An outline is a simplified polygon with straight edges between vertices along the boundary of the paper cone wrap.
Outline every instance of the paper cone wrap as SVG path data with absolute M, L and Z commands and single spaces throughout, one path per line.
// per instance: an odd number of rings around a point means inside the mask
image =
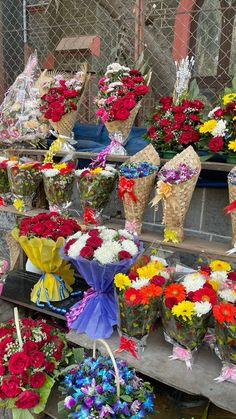
M 141 101 L 131 110 L 129 118 L 125 120 L 117 120 L 109 122 L 105 122 L 105 126 L 109 134 L 111 134 L 115 132 L 121 132 L 124 139 L 128 139 L 127 138 L 133 125 L 138 112 L 141 106 Z

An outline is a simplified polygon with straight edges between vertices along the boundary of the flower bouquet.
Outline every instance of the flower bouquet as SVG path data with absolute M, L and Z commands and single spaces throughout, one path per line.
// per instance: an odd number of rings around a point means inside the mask
M 0 157 L 0 193 L 1 205 L 3 205 L 9 202 L 11 197 L 11 191 L 8 176 L 8 169 L 7 171 L 8 166 L 10 166 L 15 165 L 14 161 L 9 159 L 5 157 Z
M 139 234 L 141 233 L 143 213 L 148 202 L 151 190 L 154 183 L 157 170 L 160 163 L 160 159 L 153 147 L 150 145 L 129 159 L 129 161 L 121 165 L 120 168 L 118 190 L 118 197 L 123 200 L 124 209 L 127 229 L 136 233 Z
M 40 307 L 43 307 L 45 302 L 52 310 L 64 313 L 65 309 L 56 308 L 49 301 L 60 301 L 65 299 L 71 294 L 72 290 L 71 286 L 74 282 L 74 278 L 73 271 L 68 263 L 63 260 L 60 256 L 59 251 L 65 242 L 65 238 L 81 230 L 80 226 L 74 219 L 61 217 L 58 213 L 54 212 L 48 213 L 41 213 L 33 217 L 24 218 L 20 221 L 19 226 L 13 229 L 12 233 L 13 237 L 17 240 L 31 262 L 39 269 L 44 272 L 40 279 L 34 286 L 31 293 L 31 300 Z
M 109 200 L 111 194 L 114 189 L 116 183 L 117 175 L 117 171 L 110 165 L 106 165 L 104 168 L 99 166 L 93 168 L 93 166 L 80 170 L 76 170 L 75 174 L 77 182 L 80 201 L 83 208 L 83 215 L 85 224 L 96 224 L 101 220 L 99 220 L 102 212 Z
M 186 214 L 188 210 L 197 180 L 200 173 L 201 165 L 199 158 L 190 145 L 189 147 L 164 165 L 158 174 L 158 179 L 155 197 L 152 202 L 153 205 L 157 205 L 160 200 L 163 200 L 163 224 L 165 225 L 164 236 L 164 241 L 172 241 L 174 244 L 183 241 L 184 235 L 184 231 L 183 227 Z
M 27 64 L 22 74 L 17 77 L 13 85 L 10 87 L 0 108 L 0 141 L 5 144 L 10 145 L 25 142 L 35 145 L 39 140 L 45 138 L 49 128 L 48 124 L 42 119 L 39 107 L 40 105 L 40 100 L 39 91 L 37 87 L 37 81 L 39 70 L 37 56 L 33 53 L 29 59 Z
M 85 358 L 76 368 L 71 369 L 65 376 L 61 385 L 61 389 L 65 399 L 59 403 L 59 413 L 63 413 L 65 417 L 72 418 L 77 417 L 81 419 L 94 418 L 122 418 L 131 417 L 135 419 L 147 417 L 146 418 L 150 417 L 154 410 L 154 396 L 150 384 L 137 377 L 135 370 L 129 369 L 125 362 L 121 360 L 116 361 L 109 347 L 106 342 L 99 339 L 105 346 L 111 358 L 106 357 L 101 355 L 95 358 L 95 349 L 92 357 Z
M 120 345 L 118 352 L 125 350 L 129 351 L 136 359 L 142 352 L 146 345 L 147 338 L 151 329 L 152 329 L 157 318 L 162 294 L 162 287 L 166 280 L 160 273 L 164 267 L 158 262 L 149 262 L 145 265 L 137 268 L 136 272 L 131 266 L 130 274 L 117 273 L 114 278 L 114 282 L 118 299 L 119 309 L 119 323 Z M 138 261 L 133 265 L 138 265 Z
M 187 367 L 191 369 L 193 358 L 193 354 L 202 342 L 207 329 L 212 308 L 217 301 L 217 295 L 208 280 L 208 276 L 197 272 L 186 275 L 182 282 L 169 284 L 164 289 L 164 297 L 162 315 L 162 320 L 165 337 L 168 342 L 173 344 L 173 354 L 170 359 L 178 359 L 186 362 Z
M 95 104 L 97 107 L 96 115 L 101 118 L 102 121 L 105 125 L 110 135 L 117 133 L 121 134 L 120 138 L 117 136 L 117 142 L 121 144 L 117 150 L 117 145 L 109 151 L 110 153 L 121 154 L 127 154 L 122 146 L 123 146 L 127 143 L 127 139 L 137 114 L 141 106 L 141 100 L 149 91 L 148 83 L 150 83 L 151 75 L 151 71 L 149 71 L 145 74 L 142 74 L 139 70 L 133 69 L 123 66 L 118 63 L 113 63 L 108 66 L 105 75 L 99 80 L 98 85 L 99 90 L 96 98 L 95 99 Z
M 92 338 L 106 338 L 110 337 L 113 331 L 113 326 L 117 324 L 117 310 L 113 286 L 114 275 L 119 272 L 126 273 L 144 247 L 130 233 L 125 230 L 118 230 L 111 229 L 101 226 L 84 233 L 79 232 L 69 237 L 65 243 L 63 259 L 71 261 L 81 275 L 91 287 L 84 296 L 83 300 L 75 304 L 66 315 L 68 327 L 75 330 L 79 333 L 86 333 Z
M 75 174 L 74 167 L 75 167 L 73 162 L 69 161 L 70 162 L 63 162 L 58 164 L 48 163 L 42 164 L 41 168 L 43 176 L 44 188 L 47 199 L 49 203 L 49 209 L 52 211 L 59 211 L 66 209 L 71 205 L 73 190 Z
M 231 218 L 232 230 L 232 243 L 236 248 L 236 167 L 234 167 L 230 172 L 228 175 L 228 182 L 229 198 L 230 204 L 224 208 L 227 214 L 230 214 Z
M 0 351 L 1 355 L 0 372 L 1 379 L 0 392 L 1 398 L 0 407 L 7 410 L 10 409 L 12 414 L 13 419 L 17 419 L 21 417 L 25 419 L 31 419 L 36 418 L 39 413 L 43 412 L 55 380 L 54 379 L 61 364 L 64 362 L 67 355 L 68 349 L 65 337 L 60 331 L 42 320 L 35 321 L 30 318 L 22 318 L 21 321 L 17 320 L 15 325 L 13 319 L 4 324 L 0 324 Z

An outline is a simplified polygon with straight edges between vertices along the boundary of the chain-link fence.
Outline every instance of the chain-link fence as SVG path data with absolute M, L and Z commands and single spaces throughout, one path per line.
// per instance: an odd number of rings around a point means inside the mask
M 24 67 L 24 62 L 31 51 L 37 49 L 41 68 L 57 69 L 69 71 L 76 70 L 81 62 L 87 61 L 92 75 L 80 119 L 89 122 L 95 120 L 93 104 L 97 79 L 109 63 L 116 61 L 132 66 L 142 51 L 153 71 L 151 86 L 151 93 L 147 99 L 144 108 L 146 114 L 152 109 L 160 96 L 172 93 L 175 79 L 175 68 L 174 61 L 183 58 L 188 54 L 195 56 L 195 75 L 201 90 L 213 103 L 217 95 L 230 80 L 236 69 L 236 0 L 37 0 L 1 0 L 0 5 L 0 98 Z

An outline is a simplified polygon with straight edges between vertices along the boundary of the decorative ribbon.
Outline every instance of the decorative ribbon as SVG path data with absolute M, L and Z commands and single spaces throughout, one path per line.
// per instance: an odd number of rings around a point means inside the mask
M 224 211 L 227 213 L 225 214 L 229 214 L 236 209 L 236 200 L 233 201 L 228 205 L 224 208 Z
M 98 224 L 96 219 L 95 217 L 95 213 L 93 209 L 89 207 L 85 207 L 83 213 L 83 219 L 85 224 L 93 224 L 97 225 Z
M 122 144 L 118 141 L 111 135 L 110 134 L 111 143 L 107 146 L 99 153 L 97 155 L 96 159 L 92 160 L 92 161 L 89 166 L 91 167 L 95 167 L 100 166 L 104 168 L 106 164 L 106 160 L 108 155 L 111 154 L 112 148 L 116 146 L 121 146 Z
M 69 328 L 70 328 L 72 324 L 84 310 L 85 307 L 87 303 L 97 292 L 92 288 L 91 288 L 84 292 L 84 294 L 83 299 L 77 304 L 73 307 L 72 307 L 68 313 L 66 313 L 67 324 Z
M 123 199 L 125 194 L 127 193 L 131 199 L 135 202 L 139 201 L 138 200 L 137 196 L 134 194 L 133 187 L 135 182 L 134 179 L 127 179 L 126 177 L 122 176 L 121 178 L 120 176 L 118 187 L 118 197 L 121 199 Z
M 192 361 L 192 356 L 191 351 L 180 346 L 175 345 L 173 348 L 173 354 L 170 356 L 168 357 L 172 360 L 180 360 L 185 362 L 187 367 L 187 369 L 192 370 L 191 359 Z
M 219 383 L 225 381 L 231 381 L 236 384 L 236 365 L 226 365 L 222 367 L 221 375 L 213 380 Z
M 179 242 L 177 234 L 177 232 L 173 230 L 171 230 L 167 228 L 165 228 L 164 231 L 164 238 L 163 242 L 173 242 L 174 244 L 178 244 Z
M 157 182 L 157 186 L 155 196 L 151 202 L 152 206 L 156 206 L 159 202 L 162 199 L 166 199 L 172 195 L 172 185 L 169 183 L 161 180 Z
M 134 358 L 138 359 L 137 352 L 136 354 L 135 347 L 135 342 L 131 339 L 126 338 L 123 336 L 121 336 L 120 341 L 119 348 L 115 350 L 115 353 L 119 353 L 123 351 L 126 351 L 131 353 Z

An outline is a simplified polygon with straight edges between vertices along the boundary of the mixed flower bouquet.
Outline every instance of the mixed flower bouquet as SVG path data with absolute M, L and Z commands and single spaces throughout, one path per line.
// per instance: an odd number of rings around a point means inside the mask
M 52 310 L 62 312 L 66 310 L 54 307 L 49 301 L 60 301 L 66 298 L 70 295 L 72 290 L 71 286 L 74 281 L 73 271 L 68 263 L 61 258 L 59 253 L 60 249 L 64 244 L 66 238 L 77 232 L 80 232 L 81 228 L 74 219 L 61 217 L 57 212 L 50 212 L 48 213 L 41 213 L 33 217 L 29 217 L 22 219 L 17 227 L 13 229 L 12 233 L 13 237 L 17 240 L 31 262 L 39 269 L 44 272 L 39 281 L 35 284 L 31 293 L 31 301 L 40 306 L 44 306 L 45 301 Z
M 26 211 L 32 209 L 32 202 L 35 195 L 38 187 L 42 179 L 42 175 L 40 171 L 41 164 L 38 162 L 30 161 L 25 163 L 17 162 L 13 165 L 12 164 L 8 165 L 8 175 L 10 187 L 14 198 L 13 204 L 17 210 L 21 212 Z
M 179 359 L 185 361 L 188 368 L 191 368 L 193 351 L 201 344 L 207 329 L 212 308 L 217 302 L 217 295 L 206 272 L 202 271 L 186 275 L 180 283 L 171 283 L 164 288 L 164 297 L 162 315 L 162 321 L 166 340 L 174 345 L 172 359 Z
M 62 392 L 65 398 L 59 405 L 59 413 L 63 413 L 67 418 L 78 418 L 82 419 L 93 418 L 122 418 L 131 417 L 135 419 L 151 417 L 154 410 L 154 396 L 150 383 L 145 382 L 136 375 L 135 371 L 128 368 L 125 361 L 117 360 L 116 362 L 111 352 L 112 359 L 101 355 L 95 360 L 95 353 L 93 358 L 85 358 L 78 366 L 67 373 L 64 378 L 61 387 Z
M 139 254 L 142 249 L 142 244 L 126 230 L 117 230 L 111 229 L 101 226 L 86 232 L 79 232 L 69 237 L 65 244 L 63 257 L 73 263 L 77 270 L 91 287 L 85 295 L 83 300 L 73 306 L 67 314 L 67 322 L 70 329 L 74 329 L 79 333 L 86 333 L 92 338 L 106 338 L 110 337 L 113 331 L 113 326 L 117 324 L 117 310 L 114 293 L 113 284 L 114 275 L 118 272 L 126 273 Z
M 22 142 L 34 143 L 45 137 L 49 128 L 47 123 L 42 119 L 39 107 L 40 105 L 40 97 L 37 85 L 37 81 L 39 70 L 37 57 L 34 53 L 30 57 L 23 73 L 18 76 L 13 84 L 10 88 L 0 108 L 0 141 L 7 144 L 10 144 Z
M 164 241 L 172 241 L 174 244 L 183 241 L 184 235 L 184 230 L 183 228 L 185 217 L 187 213 L 198 177 L 200 173 L 201 164 L 199 158 L 191 146 L 185 150 L 164 165 L 158 174 L 158 179 L 155 197 L 152 202 L 153 205 L 157 205 L 160 200 L 162 200 L 163 208 L 163 224 L 165 225 L 164 236 Z
M 236 247 L 236 196 L 236 167 L 235 167 L 229 172 L 228 177 L 228 181 L 229 199 L 230 203 L 225 208 L 226 214 L 230 214 L 231 218 L 232 230 L 232 244 Z
M 71 205 L 73 190 L 75 174 L 74 170 L 75 166 L 73 162 L 69 161 L 56 164 L 52 163 L 46 163 L 41 166 L 43 176 L 44 188 L 47 200 L 48 200 L 50 210 L 60 211 L 66 209 Z
M 7 171 L 8 166 L 14 165 L 15 164 L 14 161 L 5 157 L 0 156 L 0 194 L 1 204 L 5 205 L 4 204 L 9 202 L 11 195 L 11 191 L 8 176 L 8 169 Z
M 109 200 L 110 195 L 115 187 L 117 176 L 117 170 L 108 164 L 103 167 L 99 166 L 95 167 L 92 166 L 81 170 L 76 170 L 75 174 L 77 182 L 80 201 L 83 208 L 83 212 L 84 222 L 87 224 L 96 224 L 100 221 L 100 217 L 103 210 L 107 204 Z
M 224 95 L 222 99 L 222 104 L 209 112 L 208 116 L 210 118 L 206 121 L 199 127 L 199 131 L 202 137 L 202 141 L 204 145 L 204 148 L 211 152 L 212 154 L 217 153 L 222 154 L 233 154 L 236 150 L 236 139 L 235 141 L 236 127 L 235 120 L 236 114 L 235 110 L 236 104 L 236 93 L 232 92 Z
M 150 331 L 153 327 L 158 315 L 163 287 L 166 282 L 169 275 L 162 263 L 156 260 L 152 261 L 145 254 L 136 262 L 131 266 L 130 270 L 127 274 L 119 273 L 115 275 L 114 282 L 118 299 L 119 309 L 119 323 L 120 345 L 118 351 L 127 350 L 136 358 L 144 349 Z
M 0 407 L 12 410 L 13 419 L 17 419 L 22 416 L 25 419 L 33 419 L 38 414 L 44 411 L 47 400 L 55 381 L 54 378 L 60 366 L 66 360 L 68 349 L 64 334 L 54 327 L 42 320 L 35 321 L 30 318 L 22 318 L 18 324 L 19 330 L 12 319 L 5 324 L 0 324 L 0 351 L 1 355 L 0 372 L 1 379 L 0 392 L 1 398 Z

